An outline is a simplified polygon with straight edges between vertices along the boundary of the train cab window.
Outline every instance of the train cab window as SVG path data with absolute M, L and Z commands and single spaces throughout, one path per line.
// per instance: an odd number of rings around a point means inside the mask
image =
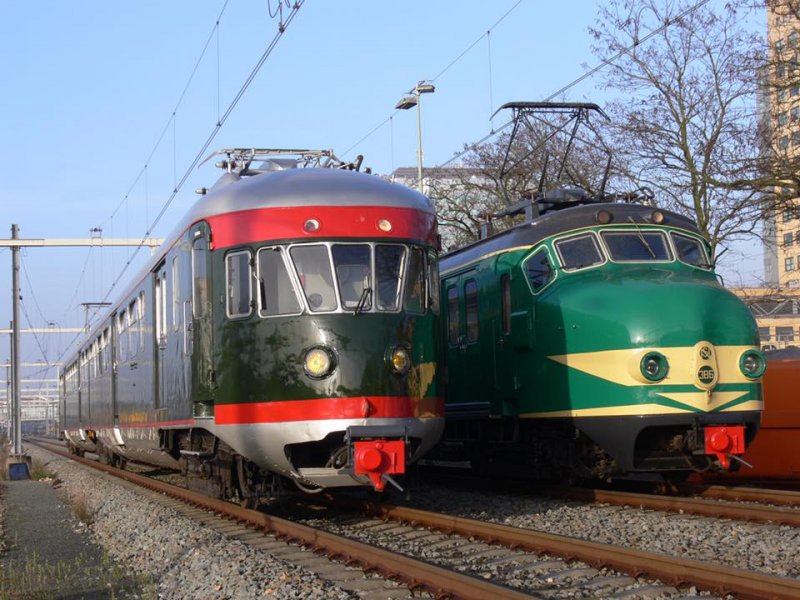
M 603 263 L 604 259 L 601 253 L 596 240 L 594 236 L 590 234 L 584 234 L 560 240 L 555 243 L 555 244 L 562 266 L 565 271 L 571 271 L 588 267 Z
M 440 284 L 438 262 L 436 256 L 433 252 L 428 252 L 428 276 L 429 298 L 430 308 L 434 315 L 438 315 L 440 311 Z
M 553 277 L 553 269 L 548 256 L 546 249 L 540 248 L 525 261 L 524 266 L 524 270 L 533 291 L 535 293 L 539 291 L 549 283 Z
M 398 245 L 377 244 L 375 248 L 376 299 L 376 305 L 379 310 L 395 311 L 399 309 L 399 294 L 401 286 L 406 248 Z
M 426 277 L 425 274 L 425 253 L 420 247 L 413 247 L 411 250 L 405 290 L 404 303 L 404 307 L 406 311 L 416 313 L 423 313 L 425 309 Z
M 464 285 L 466 325 L 467 333 L 467 342 L 474 342 L 478 340 L 479 334 L 478 301 L 478 287 L 474 278 L 466 281 Z
M 311 311 L 316 312 L 333 311 L 338 307 L 334 287 L 330 261 L 327 247 L 322 245 L 299 245 L 290 248 L 290 254 L 299 278 L 305 296 Z
M 680 261 L 690 265 L 704 269 L 710 269 L 711 265 L 704 247 L 700 241 L 691 237 L 672 232 L 671 237 L 678 257 Z
M 347 310 L 370 311 L 372 304 L 372 286 L 371 249 L 367 244 L 336 244 L 331 247 L 339 294 L 343 308 Z
M 240 251 L 226 255 L 226 276 L 227 300 L 226 311 L 228 317 L 245 317 L 251 314 L 252 290 L 252 280 L 249 251 Z
M 460 325 L 459 294 L 457 286 L 450 286 L 447 290 L 447 301 L 448 341 L 451 346 L 458 346 L 460 339 Z
M 502 332 L 505 336 L 511 332 L 511 293 L 510 276 L 506 273 L 501 276 L 500 281 L 501 303 L 500 302 L 501 314 L 501 320 Z
M 208 285 L 207 260 L 208 243 L 205 237 L 200 237 L 194 240 L 192 248 L 192 268 L 193 290 L 192 306 L 193 308 L 193 318 L 200 319 L 205 317 L 208 301 Z
M 611 260 L 618 262 L 671 261 L 672 257 L 664 232 L 659 231 L 645 231 L 605 231 L 600 234 L 608 250 Z
M 271 316 L 299 314 L 302 310 L 286 265 L 283 254 L 283 250 L 279 247 L 261 248 L 258 253 L 258 279 L 260 307 L 259 312 L 260 316 Z

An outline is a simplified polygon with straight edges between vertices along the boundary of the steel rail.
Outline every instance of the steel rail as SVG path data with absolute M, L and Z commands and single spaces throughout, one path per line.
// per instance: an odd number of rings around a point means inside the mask
M 304 545 L 331 558 L 340 557 L 349 564 L 357 563 L 366 571 L 375 571 L 386 577 L 401 580 L 412 589 L 424 588 L 440 597 L 446 597 L 458 600 L 530 600 L 533 596 L 510 588 L 456 572 L 347 538 L 253 510 L 244 508 L 231 503 L 103 464 L 96 461 L 79 457 L 62 450 L 46 448 L 47 450 L 132 483 L 181 500 L 193 505 L 266 531 L 286 540 Z M 26 440 L 35 445 L 41 444 Z
M 787 600 L 800 598 L 800 580 L 763 574 L 716 564 L 705 563 L 642 550 L 592 542 L 574 538 L 440 514 L 410 508 L 370 503 L 348 503 L 352 507 L 356 506 L 370 515 L 478 538 L 488 542 L 579 560 L 596 567 L 607 567 L 636 576 L 647 575 L 676 586 L 682 584 L 693 585 L 722 595 L 735 594 L 737 598 Z
M 759 502 L 785 506 L 800 506 L 800 492 L 792 490 L 768 489 L 736 486 L 714 485 L 703 485 L 685 484 L 678 487 L 682 492 L 710 498 L 717 498 L 730 500 Z M 795 486 L 799 482 L 793 482 Z
M 719 503 L 713 499 L 679 497 L 607 490 L 558 488 L 554 487 L 548 490 L 543 488 L 542 492 L 557 497 L 575 500 L 610 504 L 618 506 L 630 506 L 654 510 L 677 512 L 743 521 L 789 525 L 793 527 L 800 527 L 800 511 L 787 508 Z M 726 498 L 717 494 L 708 494 L 710 498 L 719 498 L 735 500 L 748 500 L 758 502 L 766 502 L 771 501 L 762 495 L 756 494 L 757 490 L 751 490 L 751 494 L 732 494 Z

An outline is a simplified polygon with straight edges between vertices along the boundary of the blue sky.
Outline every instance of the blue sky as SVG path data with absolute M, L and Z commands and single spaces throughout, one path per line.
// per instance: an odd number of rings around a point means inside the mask
M 90 227 L 102 226 L 104 237 L 141 237 L 192 160 L 277 31 L 277 22 L 268 16 L 278 1 L 230 0 L 206 54 L 171 123 L 171 115 L 222 8 L 224 0 L 117 3 L 92 1 L 69 3 L 48 0 L 34 3 L 5 2 L 0 5 L 0 66 L 4 88 L 0 98 L 0 205 L 5 223 L 0 236 L 9 237 L 12 222 L 21 225 L 21 238 L 88 237 Z M 596 2 L 585 0 L 565 4 L 539 0 L 375 2 L 307 0 L 210 148 L 241 146 L 330 148 L 347 158 L 364 153 L 366 165 L 381 173 L 416 164 L 416 123 L 414 111 L 393 111 L 397 99 L 420 79 L 435 79 L 437 92 L 423 97 L 423 136 L 425 165 L 440 164 L 491 130 L 490 112 L 509 100 L 542 100 L 595 64 L 587 31 L 596 15 Z M 123 249 L 31 249 L 24 251 L 22 284 L 25 307 L 34 326 L 51 320 L 66 328 L 83 325 L 81 302 L 101 300 L 131 251 Z M 209 162 L 193 172 L 153 233 L 164 236 L 195 198 L 194 188 L 211 185 L 219 175 Z M 10 252 L 0 250 L 0 323 L 10 321 Z M 569 91 L 565 99 L 604 102 L 597 80 L 588 80 Z M 50 358 L 55 358 L 71 336 L 43 338 Z M 23 360 L 38 360 L 41 356 L 32 339 L 23 340 Z M 167 132 L 138 182 L 134 184 L 166 124 Z M 361 139 L 392 115 L 392 119 L 356 146 Z M 0 343 L 0 362 L 7 356 L 7 344 Z M 510 9 L 508 16 L 483 36 Z

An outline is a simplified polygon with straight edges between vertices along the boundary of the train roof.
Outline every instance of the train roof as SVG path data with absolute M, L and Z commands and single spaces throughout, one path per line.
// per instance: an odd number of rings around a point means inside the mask
M 217 215 L 263 208 L 280 208 L 300 206 L 381 206 L 417 210 L 424 213 L 435 214 L 434 206 L 428 198 L 417 191 L 400 184 L 393 183 L 374 175 L 351 170 L 331 168 L 293 168 L 259 173 L 255 175 L 242 175 L 232 172 L 223 174 L 211 189 L 195 202 L 160 246 L 109 308 L 100 322 L 94 326 L 81 345 L 80 349 L 105 326 L 108 315 L 113 314 L 131 295 L 140 285 L 143 279 L 154 269 L 180 237 L 194 224 Z
M 652 225 L 651 216 L 656 209 L 664 215 L 664 220 L 659 225 L 682 229 L 699 235 L 696 225 L 692 220 L 673 212 L 651 206 L 639 204 L 606 202 L 581 205 L 548 212 L 527 222 L 508 229 L 484 239 L 450 252 L 442 257 L 440 262 L 442 270 L 450 270 L 475 262 L 485 256 L 514 248 L 530 247 L 549 237 L 574 230 L 599 225 L 595 215 L 602 210 L 611 214 L 610 226 L 633 225 Z

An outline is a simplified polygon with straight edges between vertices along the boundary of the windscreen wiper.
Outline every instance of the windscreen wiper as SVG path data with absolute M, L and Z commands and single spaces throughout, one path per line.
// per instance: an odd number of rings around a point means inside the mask
M 629 216 L 628 219 L 631 223 L 633 223 L 636 228 L 637 233 L 639 238 L 642 243 L 646 248 L 654 260 L 656 259 L 656 255 L 653 250 L 649 244 L 646 240 L 641 231 L 638 224 L 633 218 L 634 217 Z
M 358 316 L 363 311 L 367 304 L 372 294 L 372 289 L 369 287 L 365 287 L 362 292 L 358 302 L 354 310 L 354 316 Z

